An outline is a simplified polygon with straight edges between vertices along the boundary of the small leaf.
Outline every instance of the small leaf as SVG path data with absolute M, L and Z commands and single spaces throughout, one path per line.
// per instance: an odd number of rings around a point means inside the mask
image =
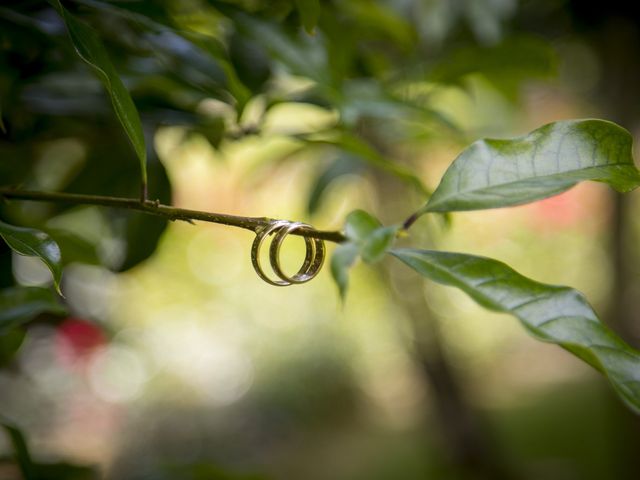
M 348 271 L 355 262 L 359 254 L 359 249 L 357 245 L 352 242 L 348 242 L 341 244 L 335 249 L 331 259 L 331 273 L 338 287 L 341 299 L 345 299 L 348 286 Z
M 345 224 L 345 234 L 349 239 L 359 243 L 364 242 L 374 231 L 382 226 L 380 222 L 374 217 L 368 213 L 362 210 L 356 210 L 348 214 Z
M 111 98 L 112 104 L 119 121 L 124 129 L 132 144 L 140 163 L 142 182 L 147 184 L 146 161 L 146 150 L 144 136 L 139 115 L 134 103 L 112 64 L 104 45 L 95 31 L 72 15 L 64 8 L 59 0 L 49 0 L 65 22 L 71 41 L 80 58 L 89 65 L 104 86 Z
M 569 189 L 582 180 L 591 180 L 606 183 L 620 192 L 630 191 L 640 185 L 640 173 L 635 167 L 632 156 L 632 137 L 626 130 L 611 122 L 600 120 L 575 120 L 552 123 L 535 130 L 526 136 L 510 140 L 496 140 L 486 139 L 474 143 L 459 155 L 444 175 L 438 187 L 420 213 L 472 210 L 519 205 L 558 194 Z
M 361 247 L 361 255 L 363 260 L 367 263 L 372 264 L 377 262 L 383 258 L 386 252 L 390 249 L 393 244 L 400 226 L 391 226 L 379 228 L 372 232 Z
M 48 312 L 59 314 L 65 314 L 65 309 L 57 302 L 53 293 L 48 289 L 37 287 L 13 287 L 0 290 L 0 336 L 15 327 L 25 323 L 41 313 Z
M 581 293 L 569 287 L 549 285 L 537 282 L 521 275 L 502 262 L 487 258 L 455 253 L 409 249 L 395 249 L 391 253 L 423 276 L 439 283 L 460 288 L 481 305 L 491 310 L 511 314 L 518 318 L 532 335 L 542 341 L 558 344 L 594 367 L 608 377 L 615 390 L 630 408 L 640 414 L 640 353 L 628 345 L 601 323 L 593 310 Z
M 320 7 L 319 0 L 295 0 L 296 7 L 300 16 L 303 25 L 306 31 L 310 34 L 314 33 L 320 12 Z
M 0 221 L 0 235 L 6 242 L 12 250 L 21 255 L 30 256 L 37 256 L 43 261 L 52 273 L 56 289 L 60 294 L 60 284 L 62 273 L 62 261 L 60 249 L 56 242 L 44 232 L 35 229 L 22 227 L 13 226 Z
M 345 235 L 348 241 L 338 246 L 334 252 L 331 261 L 331 269 L 332 275 L 338 286 L 341 298 L 345 299 L 348 283 L 348 271 L 360 255 L 366 263 L 372 264 L 379 261 L 392 246 L 400 226 L 383 227 L 379 220 L 363 210 L 355 210 L 348 215 L 345 224 Z

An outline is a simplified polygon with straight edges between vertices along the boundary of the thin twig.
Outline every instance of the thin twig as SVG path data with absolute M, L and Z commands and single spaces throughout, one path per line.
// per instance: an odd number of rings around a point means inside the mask
M 191 223 L 195 220 L 237 227 L 255 232 L 271 223 L 274 219 L 263 217 L 247 217 L 225 214 L 184 209 L 161 204 L 157 201 L 141 200 L 129 198 L 76 194 L 57 192 L 29 191 L 7 188 L 0 188 L 0 196 L 9 199 L 85 205 L 93 205 L 132 210 L 148 214 L 165 217 L 172 221 L 179 220 Z M 345 242 L 346 237 L 339 231 L 306 230 L 302 229 L 291 232 L 291 234 L 305 237 L 316 238 L 337 243 Z

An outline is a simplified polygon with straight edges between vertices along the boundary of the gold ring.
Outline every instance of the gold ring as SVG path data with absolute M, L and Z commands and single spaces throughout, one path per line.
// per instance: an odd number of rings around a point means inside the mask
M 304 262 L 298 272 L 292 276 L 285 274 L 280 265 L 280 248 L 285 238 L 291 233 L 297 230 L 301 230 L 314 231 L 313 226 L 298 222 L 294 222 L 279 228 L 271 243 L 270 250 L 270 262 L 273 270 L 282 281 L 292 284 L 300 284 L 305 283 L 314 278 L 319 272 L 323 264 L 326 250 L 323 241 L 320 239 L 305 237 L 306 254 Z

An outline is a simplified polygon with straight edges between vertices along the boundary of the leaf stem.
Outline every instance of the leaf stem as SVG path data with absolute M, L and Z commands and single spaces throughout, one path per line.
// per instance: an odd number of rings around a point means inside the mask
M 130 198 L 90 195 L 55 192 L 31 191 L 4 188 L 0 188 L 0 196 L 9 199 L 85 205 L 93 205 L 132 210 L 148 214 L 164 217 L 172 221 L 178 220 L 193 223 L 194 220 L 214 223 L 241 228 L 255 232 L 271 223 L 274 219 L 266 217 L 248 217 L 225 214 L 184 209 L 162 204 L 157 201 L 146 200 L 142 201 L 137 199 Z M 315 230 L 296 230 L 290 233 L 300 236 L 320 239 L 337 243 L 345 242 L 345 237 L 340 231 L 323 231 Z
M 415 212 L 406 219 L 403 223 L 401 229 L 405 231 L 407 231 L 418 219 L 421 216 L 419 211 Z
M 147 201 L 148 199 L 148 187 L 146 175 L 146 172 L 143 172 L 143 178 L 141 182 L 140 197 L 140 202 L 143 203 Z

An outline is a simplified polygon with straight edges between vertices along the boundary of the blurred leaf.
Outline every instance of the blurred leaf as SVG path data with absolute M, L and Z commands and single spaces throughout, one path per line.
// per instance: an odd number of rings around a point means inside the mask
M 576 290 L 568 287 L 543 284 L 524 277 L 503 263 L 492 259 L 456 253 L 410 249 L 394 249 L 391 253 L 426 278 L 439 283 L 460 288 L 482 306 L 494 311 L 511 314 L 518 318 L 530 333 L 539 340 L 558 344 L 594 367 L 608 377 L 615 390 L 630 408 L 640 414 L 640 353 L 629 346 L 601 323 L 583 295 Z
M 119 267 L 120 271 L 127 270 L 150 257 L 156 250 L 161 236 L 167 227 L 169 221 L 164 217 L 112 210 L 112 222 L 116 230 L 126 242 L 126 254 L 122 263 Z M 149 179 L 150 185 L 149 198 L 159 201 L 164 204 L 171 204 L 171 187 L 166 170 L 152 150 L 149 165 Z M 135 189 L 133 182 L 129 188 Z
M 37 480 L 97 480 L 101 478 L 98 474 L 97 470 L 88 466 L 74 465 L 66 463 L 39 464 L 39 463 L 34 466 Z
M 0 416 L 0 425 L 4 428 L 8 435 L 14 451 L 15 458 L 21 473 L 24 480 L 39 480 L 35 471 L 35 466 L 33 462 L 24 436 L 20 430 L 12 424 L 13 423 Z
M 370 145 L 353 134 L 345 130 L 346 131 L 331 132 L 331 134 L 326 136 L 306 135 L 299 135 L 296 137 L 312 145 L 329 145 L 337 147 L 346 152 L 358 157 L 367 163 L 400 179 L 413 186 L 420 192 L 426 196 L 430 193 L 418 176 L 414 174 L 411 170 L 403 165 L 395 163 L 380 154 Z
M 349 155 L 342 155 L 329 165 L 316 179 L 311 189 L 308 200 L 307 207 L 307 211 L 309 215 L 316 213 L 320 206 L 324 197 L 326 191 L 333 181 L 340 177 L 348 174 L 355 173 L 359 170 L 359 164 Z
M 56 299 L 53 293 L 48 289 L 37 287 L 24 287 L 20 286 L 0 290 L 0 335 L 1 335 L 13 328 L 29 321 L 38 315 L 47 312 L 62 315 L 67 312 L 64 308 Z
M 99 478 L 96 471 L 90 467 L 73 465 L 64 463 L 46 464 L 40 464 L 33 461 L 24 435 L 13 423 L 1 416 L 0 417 L 0 426 L 4 428 L 8 435 L 13 448 L 16 462 L 20 470 L 23 480 L 96 480 Z
M 231 38 L 229 42 L 229 54 L 231 63 L 240 81 L 250 89 L 254 93 L 259 92 L 271 76 L 271 63 L 263 45 L 245 36 L 235 33 Z
M 363 259 L 367 263 L 375 263 L 380 260 L 392 245 L 397 233 L 399 226 L 382 226 L 379 220 L 363 210 L 357 210 L 352 212 L 347 216 L 345 226 L 345 234 L 347 238 L 359 247 L 360 253 Z
M 178 478 L 186 480 L 266 480 L 267 477 L 257 474 L 240 474 L 232 473 L 217 466 L 209 463 L 193 463 L 188 465 L 170 466 L 167 469 L 174 478 Z
M 370 234 L 362 246 L 361 253 L 363 260 L 367 263 L 372 264 L 377 262 L 383 258 L 385 254 L 393 244 L 400 226 L 389 226 L 376 229 L 375 231 Z
M 434 66 L 428 76 L 429 80 L 442 83 L 460 84 L 467 75 L 474 74 L 480 74 L 510 97 L 514 97 L 517 93 L 518 88 L 522 82 L 538 78 L 547 78 L 555 74 L 557 61 L 556 55 L 549 42 L 537 38 L 527 37 L 513 37 L 505 40 L 498 45 L 490 46 L 481 46 L 477 45 L 467 46 L 454 51 L 440 62 Z
M 106 50 L 97 34 L 88 26 L 66 11 L 59 0 L 51 0 L 52 4 L 60 14 L 66 24 L 69 35 L 74 47 L 81 59 L 89 65 L 104 85 L 111 98 L 114 109 L 119 120 L 133 146 L 139 161 L 143 183 L 147 184 L 146 159 L 146 147 L 139 114 L 128 92 L 117 73 L 110 60 Z
M 410 49 L 415 47 L 417 39 L 416 33 L 409 22 L 397 13 L 392 6 L 385 2 L 357 1 L 341 2 L 340 7 L 343 12 L 341 12 L 357 22 L 359 29 L 359 33 L 363 35 L 371 35 L 371 40 L 381 41 L 385 42 L 385 47 L 390 44 L 395 45 L 403 49 Z M 375 54 L 380 54 L 384 52 L 384 48 L 380 50 L 375 50 Z
M 60 249 L 56 243 L 49 235 L 39 230 L 29 228 L 13 226 L 0 221 L 0 235 L 15 252 L 21 255 L 39 257 L 46 265 L 52 273 L 56 290 L 60 293 L 60 284 L 62 273 L 62 259 Z
M 348 285 L 348 270 L 355 262 L 359 256 L 367 263 L 372 264 L 378 262 L 393 245 L 399 226 L 383 227 L 379 220 L 363 210 L 357 210 L 352 212 L 347 216 L 344 229 L 348 241 L 341 244 L 334 251 L 331 261 L 331 273 L 338 287 L 341 298 L 345 298 Z
M 100 265 L 100 258 L 96 249 L 96 245 L 79 236 L 74 233 L 67 230 L 57 229 L 51 229 L 47 228 L 47 233 L 59 246 L 61 250 L 65 252 L 62 262 L 63 266 L 76 262 L 93 265 Z
M 122 197 L 135 197 L 139 187 L 135 163 L 130 162 L 131 154 L 125 142 L 115 142 L 106 132 L 104 139 L 93 143 L 91 150 L 87 152 L 87 161 L 84 167 L 65 190 L 72 193 L 91 194 Z M 107 266 L 112 269 L 120 271 L 129 269 L 151 256 L 156 249 L 160 236 L 164 231 L 168 223 L 167 218 L 118 209 L 105 209 L 105 216 L 108 223 L 108 228 L 122 244 L 124 254 L 113 259 Z M 157 157 L 155 151 L 152 147 L 149 152 L 148 170 L 149 188 L 149 198 L 165 204 L 171 204 L 171 186 L 164 167 Z
M 362 243 L 366 241 L 372 233 L 382 226 L 379 220 L 363 210 L 356 210 L 349 213 L 345 222 L 345 234 L 347 238 L 357 243 Z
M 338 287 L 341 299 L 344 300 L 346 296 L 348 285 L 348 270 L 356 262 L 360 249 L 354 242 L 346 242 L 337 246 L 334 251 L 331 258 L 331 274 Z
M 310 37 L 302 33 L 293 35 L 289 35 L 282 30 L 279 25 L 240 13 L 236 12 L 229 14 L 241 34 L 245 35 L 264 47 L 271 57 L 286 67 L 292 74 L 304 76 L 316 82 L 320 85 L 328 86 L 331 82 L 331 76 L 329 71 L 326 51 L 319 37 Z
M 9 329 L 6 333 L 2 333 L 3 329 L 0 324 L 0 367 L 3 367 L 9 364 L 22 345 L 25 337 L 25 330 L 18 328 Z
M 320 7 L 319 0 L 295 0 L 296 7 L 300 16 L 302 24 L 309 34 L 313 34 L 320 14 Z
M 629 191 L 640 185 L 640 175 L 633 162 L 631 146 L 633 141 L 628 131 L 613 123 L 602 120 L 576 120 L 551 123 L 535 130 L 528 135 L 510 140 L 498 140 L 488 139 L 477 141 L 459 155 L 445 173 L 439 185 L 421 212 L 441 212 L 486 209 L 523 204 L 564 192 L 583 180 L 591 180 L 606 183 L 621 192 Z

